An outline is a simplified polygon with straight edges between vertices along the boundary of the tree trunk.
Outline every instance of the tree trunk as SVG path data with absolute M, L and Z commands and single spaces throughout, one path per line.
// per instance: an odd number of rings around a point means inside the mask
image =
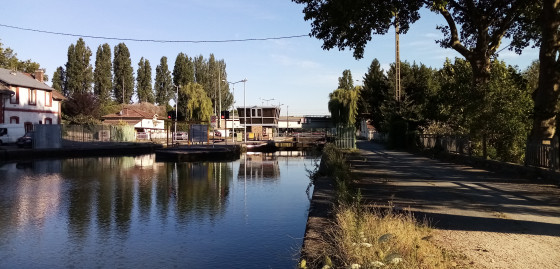
M 556 119 L 558 112 L 558 106 L 560 90 L 560 64 L 557 57 L 559 50 L 558 46 L 559 38 L 558 29 L 560 22 L 558 15 L 560 5 L 558 0 L 543 0 L 542 22 L 541 26 L 542 32 L 542 38 L 539 56 L 540 64 L 538 86 L 533 95 L 534 104 L 533 115 L 533 126 L 527 143 L 539 142 L 553 137 L 556 130 Z

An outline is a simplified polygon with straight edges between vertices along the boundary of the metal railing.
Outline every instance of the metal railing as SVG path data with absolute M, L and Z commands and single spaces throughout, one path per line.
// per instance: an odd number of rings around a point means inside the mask
M 559 137 L 557 136 L 552 139 L 546 139 L 538 143 L 532 143 L 528 144 L 526 152 L 525 160 L 525 164 L 529 166 L 543 167 L 556 170 L 560 170 L 560 148 Z
M 472 154 L 472 149 L 471 142 L 468 138 L 464 137 L 452 136 L 442 136 L 431 134 L 419 134 L 420 145 L 424 148 L 433 149 L 437 149 L 445 151 L 445 152 L 454 153 L 471 156 Z
M 71 141 L 84 142 L 129 142 L 136 141 L 136 133 L 133 126 L 123 125 L 124 126 L 98 125 L 62 125 L 62 139 Z

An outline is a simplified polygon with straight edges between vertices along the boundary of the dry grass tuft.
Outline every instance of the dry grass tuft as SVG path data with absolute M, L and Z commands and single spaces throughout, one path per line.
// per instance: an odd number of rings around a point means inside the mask
M 425 223 L 418 223 L 410 213 L 394 213 L 390 210 L 384 211 L 377 208 L 364 208 L 355 206 L 344 206 L 337 209 L 335 223 L 327 233 L 328 248 L 325 250 L 324 257 L 329 257 L 333 262 L 335 268 L 452 268 L 453 264 L 451 260 L 442 249 L 429 241 L 431 230 Z

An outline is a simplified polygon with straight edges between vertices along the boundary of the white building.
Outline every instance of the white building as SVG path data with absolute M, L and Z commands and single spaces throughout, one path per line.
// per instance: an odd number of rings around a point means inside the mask
M 31 74 L 0 68 L 0 124 L 21 124 L 26 130 L 32 130 L 34 124 L 61 124 L 61 101 L 66 99 L 65 97 L 43 82 L 43 70 L 36 71 L 35 74 Z

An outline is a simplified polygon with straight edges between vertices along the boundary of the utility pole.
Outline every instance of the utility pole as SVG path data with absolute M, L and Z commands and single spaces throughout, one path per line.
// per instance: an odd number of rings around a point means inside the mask
M 218 85 L 219 103 L 219 115 L 218 128 L 222 127 L 221 126 L 221 113 L 222 109 L 221 104 L 221 65 L 219 65 L 218 81 Z M 225 136 L 225 133 L 224 134 Z
M 395 49 L 396 53 L 395 58 L 395 98 L 397 102 L 401 102 L 401 88 L 400 69 L 400 59 L 399 46 L 400 48 L 399 39 L 399 30 L 398 15 L 396 15 L 395 18 Z

